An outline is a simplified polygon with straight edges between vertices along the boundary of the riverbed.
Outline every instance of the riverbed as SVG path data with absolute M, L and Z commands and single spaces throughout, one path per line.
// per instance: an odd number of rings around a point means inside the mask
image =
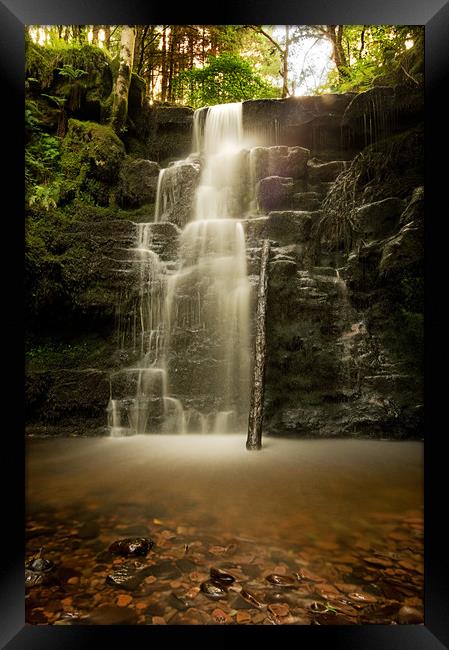
M 381 623 L 421 622 L 423 591 L 423 444 L 418 442 L 355 440 L 300 440 L 265 438 L 262 451 L 246 451 L 244 435 L 142 435 L 112 438 L 30 438 L 27 442 L 27 559 L 40 551 L 54 564 L 43 582 L 27 589 L 28 622 L 40 624 L 112 623 L 147 624 L 336 624 Z M 135 536 L 150 538 L 155 544 L 144 558 L 116 557 L 108 551 L 111 542 Z M 202 591 L 201 585 L 210 581 L 210 568 L 223 569 L 235 578 L 215 600 Z M 115 585 L 109 576 L 120 566 L 133 564 L 141 579 L 133 590 Z M 269 581 L 271 575 L 286 577 L 276 582 Z

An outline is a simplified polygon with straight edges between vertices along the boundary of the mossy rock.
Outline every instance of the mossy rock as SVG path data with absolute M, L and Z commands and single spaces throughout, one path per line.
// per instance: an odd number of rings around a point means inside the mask
M 65 198 L 69 200 L 83 192 L 92 197 L 95 203 L 105 206 L 112 202 L 111 188 L 117 183 L 120 167 L 125 154 L 125 149 L 123 144 L 111 127 L 92 122 L 69 119 L 67 133 L 62 142 L 61 152 L 61 170 L 66 180 L 63 187 L 65 191 Z
M 96 94 L 103 99 L 112 92 L 112 67 L 111 62 L 106 51 L 90 44 L 76 45 L 69 47 L 58 47 L 42 46 L 32 42 L 28 42 L 26 50 L 26 75 L 33 80 L 33 88 L 40 91 L 51 91 L 56 94 L 62 94 L 70 85 L 67 76 L 60 74 L 60 69 L 67 68 L 84 71 L 86 74 L 79 77 L 84 88 L 88 91 L 96 90 Z

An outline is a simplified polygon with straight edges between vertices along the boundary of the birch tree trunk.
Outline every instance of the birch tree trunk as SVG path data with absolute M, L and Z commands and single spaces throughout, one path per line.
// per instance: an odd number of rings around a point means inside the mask
M 285 98 L 289 96 L 288 77 L 288 69 L 289 47 L 289 28 L 290 27 L 286 26 L 286 35 L 285 46 L 282 58 L 283 67 L 282 71 L 283 85 L 282 94 L 282 98 Z
M 124 25 L 121 36 L 119 62 L 119 68 L 113 91 L 113 102 L 111 118 L 111 123 L 114 129 L 118 133 L 123 131 L 126 123 L 128 106 L 128 95 L 133 63 L 135 39 L 135 29 L 130 26 Z
M 257 450 L 261 448 L 262 444 L 263 405 L 264 399 L 266 355 L 266 316 L 268 285 L 268 274 L 267 269 L 270 251 L 270 241 L 265 239 L 262 249 L 259 281 L 257 301 L 256 322 L 255 358 L 248 425 L 248 433 L 246 447 L 249 450 Z

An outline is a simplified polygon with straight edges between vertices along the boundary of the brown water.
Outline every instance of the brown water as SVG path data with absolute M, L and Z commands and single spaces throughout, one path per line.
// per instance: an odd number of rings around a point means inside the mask
M 158 543 L 164 558 L 173 561 L 184 553 L 184 545 L 197 545 L 195 556 L 190 554 L 198 569 L 186 580 L 198 590 L 197 582 L 206 579 L 210 565 L 234 566 L 243 571 L 242 585 L 249 565 L 253 565 L 248 584 L 260 573 L 253 588 L 261 588 L 266 573 L 277 571 L 290 573 L 302 566 L 320 575 L 328 591 L 309 589 L 311 598 L 335 599 L 344 584 L 376 599 L 378 609 L 368 614 L 374 622 L 385 622 L 386 602 L 392 611 L 407 603 L 418 606 L 422 597 L 423 444 L 416 442 L 265 439 L 262 451 L 249 453 L 245 448 L 245 437 L 240 435 L 145 435 L 122 438 L 29 439 L 27 443 L 27 505 L 29 530 L 43 525 L 47 530 L 28 544 L 29 555 L 43 545 L 55 561 L 75 568 L 84 576 L 77 611 L 87 615 L 101 599 L 114 603 L 115 589 L 107 586 L 99 596 L 98 573 L 107 568 L 98 565 L 96 554 L 137 526 Z M 85 522 L 94 520 L 100 527 L 95 539 L 84 541 L 79 531 Z M 206 599 L 188 623 L 203 622 L 201 616 L 210 616 L 214 605 Z M 159 604 L 169 597 L 170 582 L 159 579 L 155 586 Z M 296 622 L 307 606 L 299 600 L 286 622 Z M 335 600 L 345 614 L 359 623 L 361 614 L 350 614 L 346 600 Z M 50 597 L 50 591 L 35 591 L 34 608 Z M 180 615 L 167 604 L 164 613 L 167 620 Z M 148 624 L 148 619 L 139 614 L 138 622 Z M 175 584 L 185 592 L 188 584 Z

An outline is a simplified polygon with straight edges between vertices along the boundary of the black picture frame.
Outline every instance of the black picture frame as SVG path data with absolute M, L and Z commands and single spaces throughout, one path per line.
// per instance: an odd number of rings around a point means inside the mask
M 321 643 L 332 649 L 353 650 L 438 650 L 449 647 L 449 594 L 447 537 L 444 533 L 446 462 L 442 416 L 445 409 L 444 358 L 446 319 L 443 315 L 445 293 L 438 289 L 444 275 L 445 239 L 438 234 L 443 220 L 447 179 L 446 164 L 438 159 L 439 152 L 447 156 L 444 140 L 446 133 L 449 56 L 449 3 L 442 0 L 341 0 L 331 3 L 327 0 L 303 0 L 299 2 L 235 1 L 208 9 L 185 3 L 172 8 L 142 0 L 96 0 L 90 3 L 54 0 L 1 0 L 0 5 L 0 37 L 1 103 L 7 114 L 2 122 L 3 150 L 3 206 L 3 256 L 4 343 L 3 368 L 7 391 L 3 401 L 3 440 L 2 540 L 5 544 L 0 563 L 0 643 L 9 650 L 101 648 L 112 642 L 125 648 L 156 646 L 170 648 L 179 643 L 183 648 L 245 646 L 260 639 L 269 644 L 288 641 L 298 647 L 309 648 Z M 426 58 L 426 230 L 425 400 L 426 405 L 425 476 L 425 625 L 357 626 L 231 626 L 227 627 L 165 626 L 34 626 L 25 624 L 24 555 L 24 519 L 25 453 L 23 413 L 23 284 L 22 280 L 23 240 L 23 190 L 24 26 L 31 24 L 160 24 L 168 21 L 180 24 L 330 24 L 425 24 Z

